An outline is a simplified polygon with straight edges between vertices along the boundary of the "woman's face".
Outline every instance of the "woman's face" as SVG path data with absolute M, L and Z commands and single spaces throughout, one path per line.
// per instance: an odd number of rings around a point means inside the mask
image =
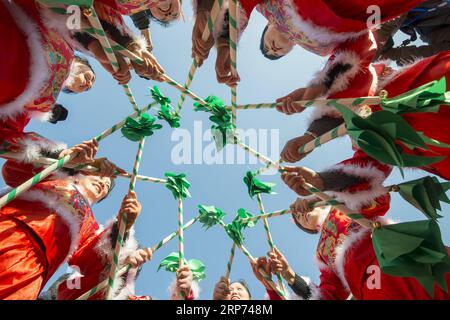
M 77 179 L 77 184 L 84 190 L 84 194 L 93 205 L 107 196 L 111 187 L 112 182 L 111 178 L 107 177 L 102 177 L 89 175 L 84 177 L 78 180 Z
M 269 23 L 263 40 L 265 49 L 268 55 L 279 57 L 287 55 L 293 48 L 294 46 L 287 36 L 279 31 L 276 27 L 275 23 Z
M 241 283 L 237 282 L 230 284 L 230 300 L 250 300 L 250 296 L 246 288 Z
M 75 93 L 81 93 L 91 89 L 96 79 L 95 75 L 91 68 L 81 63 L 77 62 L 76 63 L 74 76 L 73 74 L 70 83 L 66 84 L 64 87 Z
M 159 0 L 155 6 L 150 8 L 151 14 L 152 12 L 153 17 L 160 21 L 164 22 L 168 22 L 176 20 L 180 16 L 181 12 L 181 5 L 180 0 Z
M 297 222 L 299 224 L 305 229 L 313 231 L 317 231 L 319 227 L 319 214 L 314 211 L 310 211 L 312 212 L 302 213 L 297 212 L 293 214 L 294 218 Z

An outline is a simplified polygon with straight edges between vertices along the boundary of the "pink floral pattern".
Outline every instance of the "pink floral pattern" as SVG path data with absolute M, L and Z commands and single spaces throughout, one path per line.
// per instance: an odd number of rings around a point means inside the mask
M 317 258 L 318 260 L 331 268 L 334 268 L 335 256 L 336 255 L 335 250 L 339 245 L 341 245 L 351 230 L 359 227 L 359 225 L 355 223 L 349 218 L 345 215 L 338 211 L 333 209 L 322 225 L 322 231 L 317 250 Z
M 289 39 L 296 44 L 313 53 L 323 56 L 330 55 L 335 46 L 331 44 L 326 45 L 312 40 L 313 39 L 308 38 L 304 31 L 294 22 L 295 17 L 293 17 L 287 12 L 286 8 L 292 4 L 285 0 L 266 0 L 259 5 L 257 9 L 267 20 L 275 22 L 280 32 L 289 35 Z M 298 11 L 294 8 L 292 8 L 293 13 Z
M 117 5 L 121 14 L 126 15 L 130 15 L 150 8 L 156 5 L 157 1 L 158 0 L 116 0 Z

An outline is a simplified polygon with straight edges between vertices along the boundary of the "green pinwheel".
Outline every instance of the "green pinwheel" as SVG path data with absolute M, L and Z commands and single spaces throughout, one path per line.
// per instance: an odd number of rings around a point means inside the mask
M 194 104 L 194 110 L 198 112 L 199 111 L 212 112 L 210 111 L 214 109 L 212 108 L 219 106 L 223 106 L 224 104 L 223 100 L 222 100 L 216 96 L 209 96 L 203 101 L 205 101 L 207 105 L 206 106 L 200 103 L 196 102 Z
M 399 114 L 418 112 L 438 112 L 441 105 L 450 105 L 450 92 L 446 92 L 446 78 L 444 77 L 438 81 L 434 81 L 395 97 L 382 99 L 381 105 L 383 109 Z
M 333 104 L 342 114 L 347 126 L 347 132 L 352 139 L 365 153 L 383 163 L 398 166 L 403 174 L 403 167 L 420 167 L 441 161 L 443 157 L 431 157 L 411 155 L 405 153 L 403 147 L 410 149 L 419 148 L 425 150 L 429 149 L 426 142 L 401 116 L 385 110 L 376 112 L 365 119 L 359 116 L 346 107 L 338 104 Z
M 143 138 L 153 135 L 154 131 L 162 128 L 162 125 L 158 124 L 153 124 L 157 119 L 145 113 L 140 115 L 138 120 L 128 117 L 124 126 L 121 130 L 123 136 L 130 140 L 135 142 L 139 141 Z
M 196 259 L 192 259 L 188 261 L 184 259 L 184 262 L 188 267 L 192 273 L 194 281 L 200 281 L 206 278 L 205 267 L 204 263 L 200 260 Z M 179 253 L 173 252 L 168 256 L 163 260 L 162 260 L 158 268 L 158 271 L 163 268 L 166 271 L 174 273 L 179 269 Z
M 209 105 L 206 107 L 199 103 L 195 103 L 194 106 L 195 111 L 205 111 L 213 114 L 208 118 L 214 123 L 211 128 L 211 129 L 218 151 L 222 150 L 228 143 L 234 143 L 234 133 L 235 127 L 232 123 L 232 119 L 231 112 L 225 105 L 223 101 L 219 98 L 215 96 L 210 96 L 204 100 Z
M 188 182 L 186 178 L 186 174 L 182 173 L 177 175 L 177 174 L 169 172 L 165 173 L 165 177 L 167 177 L 166 187 L 170 190 L 172 191 L 173 196 L 177 199 L 184 199 L 191 196 L 189 192 L 190 183 Z
M 248 220 L 250 221 L 244 222 L 244 221 L 254 217 L 254 215 L 246 211 L 245 209 L 241 208 L 239 209 L 238 210 L 235 219 L 237 221 L 241 223 L 244 229 L 245 228 L 251 228 L 255 226 L 256 222 L 252 221 Z
M 427 176 L 423 178 L 407 182 L 394 186 L 394 190 L 397 189 L 402 197 L 408 202 L 425 214 L 430 219 L 437 219 L 442 217 L 437 212 L 437 210 L 442 211 L 440 201 L 450 204 L 450 199 L 447 197 L 446 192 L 450 187 L 450 183 L 440 183 L 436 177 Z
M 244 183 L 246 184 L 248 189 L 248 193 L 252 198 L 256 195 L 264 193 L 267 194 L 275 194 L 272 190 L 272 188 L 277 184 L 271 183 L 267 183 L 259 181 L 261 180 L 256 179 L 256 174 L 250 171 L 248 171 L 243 179 Z
M 164 120 L 169 124 L 171 128 L 179 128 L 180 126 L 180 119 L 181 121 L 179 114 L 178 114 L 172 110 L 172 108 L 170 104 L 163 104 L 165 105 L 161 105 L 160 109 L 158 112 L 158 119 Z
M 236 244 L 240 245 L 244 244 L 245 238 L 242 233 L 243 228 L 243 224 L 236 220 L 232 221 L 234 222 L 228 224 L 225 226 L 225 230 L 228 235 Z
M 208 229 L 215 225 L 221 221 L 222 221 L 225 215 L 225 214 L 222 210 L 212 206 L 198 205 L 199 211 L 199 221 L 202 225 L 204 228 Z
M 431 297 L 433 297 L 435 283 L 447 292 L 448 288 L 445 279 L 445 274 L 450 272 L 450 259 L 445 246 L 442 241 L 439 226 L 435 220 L 426 220 L 387 225 L 374 230 L 372 237 L 373 246 L 380 266 L 382 271 L 389 275 L 401 277 L 414 277 L 421 284 Z
M 247 222 L 243 222 L 243 220 L 253 217 L 253 215 L 242 208 L 238 210 L 238 211 L 233 221 L 225 226 L 225 230 L 231 239 L 237 244 L 241 245 L 244 243 L 245 239 L 242 232 L 244 229 L 254 227 L 255 223 L 251 221 Z
M 161 107 L 165 105 L 170 105 L 171 101 L 170 98 L 167 97 L 163 95 L 157 86 L 154 86 L 154 87 L 150 89 L 152 97 Z

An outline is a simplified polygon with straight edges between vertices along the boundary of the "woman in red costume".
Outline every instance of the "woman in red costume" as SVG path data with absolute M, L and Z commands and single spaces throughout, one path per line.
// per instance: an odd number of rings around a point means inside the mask
M 54 174 L 0 209 L 0 299 L 36 299 L 46 283 L 60 266 L 66 261 L 71 265 L 77 265 L 78 254 L 85 248 L 92 248 L 99 259 L 107 260 L 114 247 L 117 230 L 117 220 L 112 221 L 105 229 L 98 225 L 91 210 L 91 206 L 105 198 L 109 193 L 113 185 L 113 176 L 117 168 L 106 160 L 96 160 L 101 176 L 96 176 L 79 173 L 71 177 L 63 172 Z M 123 201 L 120 214 L 129 214 L 129 235 L 120 258 L 120 267 L 124 266 L 128 253 L 136 251 L 137 245 L 131 228 L 141 209 L 140 205 L 134 193 L 130 193 Z M 30 164 L 8 161 L 3 168 L 4 183 L 12 187 L 18 186 L 40 170 Z M 60 154 L 64 155 L 70 152 L 77 152 L 78 156 L 74 159 L 74 163 L 92 163 L 96 154 L 98 145 L 93 141 L 84 143 Z M 119 295 L 123 283 L 119 281 L 114 294 Z
M 391 98 L 433 81 L 446 77 L 447 90 L 450 90 L 450 52 L 447 51 L 419 61 L 394 72 L 386 63 L 381 63 L 374 66 L 379 76 L 379 81 L 377 93 L 382 90 L 386 90 Z M 313 120 L 308 129 L 306 134 L 300 137 L 290 140 L 283 149 L 281 156 L 286 162 L 292 163 L 300 160 L 306 155 L 299 155 L 298 150 L 301 146 L 319 136 L 343 123 L 341 115 L 332 107 L 324 107 L 314 109 Z M 450 145 L 450 136 L 445 128 L 449 128 L 450 110 L 450 106 L 442 105 L 437 112 L 430 112 L 410 113 L 402 114 L 402 116 L 417 132 L 422 132 L 428 137 Z M 404 148 L 404 152 L 415 155 L 436 157 L 440 156 L 445 158 L 439 162 L 420 168 L 426 171 L 435 174 L 444 179 L 450 180 L 450 149 L 433 146 L 429 145 L 429 150 L 413 149 Z M 373 106 L 371 110 L 376 111 L 381 108 L 378 106 Z M 358 82 L 352 82 L 356 87 Z
M 320 233 L 316 257 L 318 266 L 320 270 L 320 285 L 309 284 L 309 292 L 305 292 L 304 299 L 345 300 L 351 294 L 358 300 L 427 300 L 432 299 L 425 290 L 415 278 L 405 277 L 393 277 L 382 272 L 379 266 L 372 242 L 370 231 L 362 227 L 336 209 L 319 208 L 312 211 L 308 206 L 319 199 L 309 197 L 299 199 L 291 205 L 295 222 L 300 229 L 309 233 Z M 309 169 L 301 167 L 288 169 L 288 172 L 282 175 L 284 182 L 295 192 L 302 197 L 310 194 L 300 186 L 306 181 L 333 196 L 348 207 L 357 211 L 369 220 L 390 223 L 382 218 L 390 208 L 390 197 L 388 191 L 381 184 L 391 172 L 390 167 L 383 165 L 361 153 L 357 152 L 354 157 L 339 164 L 321 173 L 317 173 Z M 435 286 L 434 299 L 450 299 L 450 294 Z M 450 274 L 446 274 L 446 282 L 450 285 Z M 375 272 L 379 279 L 371 277 Z

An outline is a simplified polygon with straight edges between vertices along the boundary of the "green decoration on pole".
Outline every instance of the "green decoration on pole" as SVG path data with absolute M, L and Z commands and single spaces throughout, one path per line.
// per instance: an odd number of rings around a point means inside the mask
M 206 102 L 206 105 L 202 105 L 201 103 L 197 102 L 194 103 L 194 111 L 198 112 L 201 111 L 208 112 L 212 111 L 214 106 L 223 106 L 224 104 L 223 99 L 222 101 L 219 97 L 211 95 L 212 96 L 208 96 L 204 101 Z
M 437 210 L 442 211 L 440 201 L 450 204 L 450 199 L 447 197 L 446 192 L 450 187 L 450 183 L 440 183 L 436 177 L 427 176 L 423 178 L 399 184 L 393 187 L 394 191 L 398 190 L 400 194 L 404 199 L 426 215 L 430 219 L 437 219 L 442 217 L 437 212 Z
M 186 174 L 182 173 L 177 175 L 177 174 L 169 172 L 165 173 L 165 177 L 167 177 L 166 187 L 170 190 L 171 190 L 175 199 L 184 199 L 191 196 L 189 192 L 190 183 L 188 182 L 186 178 Z
M 195 111 L 203 111 L 212 113 L 209 119 L 214 123 L 211 128 L 212 134 L 214 138 L 218 151 L 222 150 L 228 143 L 233 143 L 235 139 L 234 136 L 234 132 L 235 126 L 232 122 L 232 116 L 231 112 L 225 105 L 223 101 L 219 98 L 215 96 L 210 96 L 205 99 L 205 102 L 208 104 L 205 106 L 199 103 L 194 103 L 194 107 Z
M 146 137 L 153 135 L 155 130 L 161 129 L 163 125 L 157 124 L 153 124 L 157 119 L 145 113 L 140 115 L 138 120 L 128 117 L 125 124 L 121 130 L 124 137 L 133 142 L 137 142 L 141 140 Z
M 150 89 L 152 97 L 160 106 L 166 105 L 170 105 L 171 101 L 170 98 L 167 97 L 162 94 L 160 90 L 157 86 L 154 86 L 154 87 Z
M 438 112 L 441 105 L 450 105 L 450 92 L 446 92 L 446 78 L 444 77 L 438 81 L 434 81 L 395 97 L 382 99 L 381 106 L 385 110 L 399 114 L 418 112 Z
M 448 290 L 444 275 L 450 271 L 450 259 L 445 246 L 442 241 L 439 226 L 435 220 L 426 220 L 424 221 L 416 221 L 383 226 L 373 231 L 372 240 L 375 252 L 380 266 L 383 272 L 389 275 L 401 277 L 414 277 L 424 288 L 432 298 L 434 295 L 434 288 L 436 284 L 447 292 Z
M 237 221 L 245 228 L 251 228 L 255 226 L 257 221 L 251 219 L 255 218 L 254 217 L 254 215 L 246 211 L 245 209 L 241 208 L 239 209 L 238 210 L 235 219 Z
M 350 136 L 364 152 L 380 162 L 399 167 L 402 174 L 404 167 L 420 167 L 441 161 L 443 157 L 427 157 L 405 154 L 400 143 L 410 149 L 418 148 L 426 150 L 429 148 L 421 137 L 401 116 L 388 111 L 379 111 L 374 113 L 367 118 L 360 117 L 355 113 L 347 108 L 337 104 L 333 104 L 343 116 L 347 126 L 347 131 Z
M 247 185 L 248 189 L 248 193 L 252 198 L 256 195 L 264 193 L 267 194 L 275 194 L 272 190 L 272 188 L 277 184 L 271 183 L 266 183 L 259 181 L 261 180 L 256 179 L 256 174 L 250 171 L 248 171 L 243 179 L 244 183 Z
M 180 123 L 181 119 L 178 113 L 173 112 L 172 107 L 168 104 L 164 104 L 166 105 L 161 105 L 160 109 L 158 112 L 158 119 L 164 120 L 169 124 L 171 128 L 179 128 L 181 124 Z
M 205 267 L 204 263 L 200 260 L 196 259 L 192 259 L 188 261 L 185 260 L 185 264 L 187 265 L 192 273 L 194 281 L 200 281 L 206 278 Z M 166 271 L 176 273 L 179 268 L 179 253 L 173 252 L 168 256 L 163 260 L 162 260 L 158 268 L 158 271 L 163 268 Z
M 222 221 L 225 215 L 225 213 L 220 209 L 213 206 L 198 205 L 199 211 L 199 221 L 206 230 L 219 223 L 219 221 Z

